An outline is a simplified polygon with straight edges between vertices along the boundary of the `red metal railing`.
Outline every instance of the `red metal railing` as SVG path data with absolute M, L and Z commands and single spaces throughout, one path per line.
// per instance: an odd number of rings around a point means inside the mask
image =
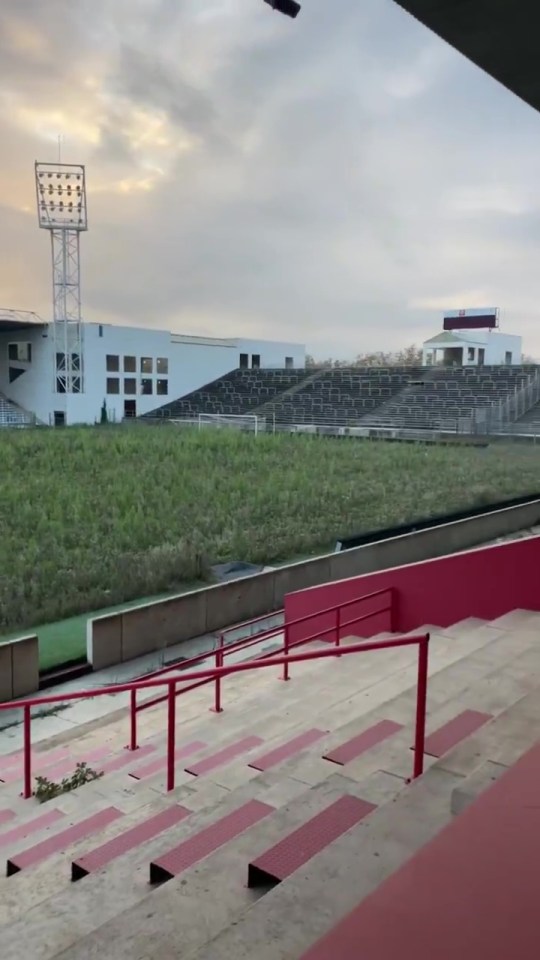
M 138 679 L 148 679 L 188 670 L 213 656 L 216 671 L 225 666 L 225 659 L 232 654 L 248 649 L 276 636 L 284 634 L 284 642 L 282 647 L 267 654 L 261 654 L 254 659 L 262 659 L 282 653 L 286 656 L 291 649 L 318 640 L 324 639 L 328 634 L 332 635 L 335 645 L 339 647 L 343 630 L 385 612 L 390 613 L 390 630 L 395 628 L 395 588 L 388 587 L 342 604 L 333 606 L 247 637 L 230 644 L 225 644 L 225 639 L 228 634 L 279 615 L 282 611 L 260 616 L 236 625 L 222 632 L 219 636 L 217 645 L 214 651 L 208 651 L 189 659 L 152 672 Z M 141 703 L 137 701 L 137 692 L 133 690 L 130 697 L 130 737 L 129 748 L 133 750 L 137 749 L 137 713 L 168 700 L 168 694 L 148 699 Z M 328 629 L 316 631 L 313 635 L 291 642 L 289 638 L 291 629 L 297 626 L 330 614 L 334 614 L 334 622 Z M 382 607 L 347 621 L 343 621 L 342 611 L 368 600 L 376 599 L 388 594 L 388 602 Z M 214 681 L 215 686 L 214 705 L 213 710 L 218 713 L 222 711 L 222 692 L 221 685 L 222 675 L 217 673 L 214 678 L 202 679 L 183 687 L 177 691 L 177 696 Z M 289 681 L 289 666 L 285 662 L 282 680 Z M 190 680 L 195 679 L 194 675 L 190 673 Z
M 218 668 L 209 668 L 193 675 L 192 680 L 211 680 L 238 673 L 274 666 L 287 666 L 292 663 L 321 659 L 413 645 L 419 646 L 417 696 L 414 749 L 413 779 L 422 774 L 425 737 L 429 635 L 378 641 L 367 641 L 345 647 L 311 651 L 287 656 L 274 656 Z M 175 780 L 176 704 L 177 686 L 185 678 L 177 677 L 143 680 L 96 689 L 65 694 L 31 698 L 0 705 L 0 710 L 21 708 L 23 712 L 23 775 L 24 779 L 23 798 L 32 797 L 31 708 L 48 704 L 56 704 L 126 692 L 163 687 L 167 688 L 168 717 L 167 724 L 167 791 L 174 790 Z

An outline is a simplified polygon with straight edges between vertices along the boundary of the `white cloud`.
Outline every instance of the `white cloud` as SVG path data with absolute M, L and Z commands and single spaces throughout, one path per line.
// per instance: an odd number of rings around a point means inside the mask
M 5 0 L 0 7 L 0 200 L 5 228 L 0 239 L 0 285 L 15 306 L 49 313 L 48 249 L 33 217 L 33 160 L 55 158 L 57 133 L 65 134 L 64 158 L 88 165 L 90 229 L 83 242 L 85 315 L 91 318 L 220 335 L 239 333 L 304 340 L 317 355 L 352 356 L 361 351 L 401 346 L 437 332 L 444 307 L 501 306 L 507 330 L 525 334 L 527 351 L 540 354 L 536 317 L 539 300 L 540 192 L 537 183 L 540 118 L 408 16 L 391 0 L 307 0 L 297 21 L 277 16 L 260 0 L 48 0 Z

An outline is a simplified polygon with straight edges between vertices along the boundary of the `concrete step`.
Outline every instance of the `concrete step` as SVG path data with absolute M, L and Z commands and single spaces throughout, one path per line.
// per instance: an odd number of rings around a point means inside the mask
M 110 952 L 110 944 L 115 943 L 114 954 L 115 959 L 146 955 L 144 951 L 153 950 L 164 956 L 172 956 L 182 928 L 182 953 L 205 941 L 261 896 L 261 892 L 250 890 L 246 886 L 248 862 L 345 793 L 362 797 L 362 790 L 383 798 L 396 795 L 401 786 L 401 782 L 383 783 L 381 779 L 361 787 L 337 774 L 331 781 L 306 791 L 279 810 L 146 898 L 133 904 L 104 923 L 104 917 L 112 911 L 111 898 L 107 894 L 107 880 L 112 880 L 112 873 L 93 884 L 90 909 L 85 912 L 83 920 L 86 930 L 93 919 L 95 931 L 85 938 L 80 926 L 75 931 L 72 924 L 55 924 L 55 935 L 58 949 L 55 954 L 42 946 L 43 939 L 38 939 L 33 960 L 47 960 L 58 955 L 77 958 L 94 957 L 106 948 Z M 32 943 L 32 928 L 39 930 L 51 915 L 57 917 L 59 898 L 43 906 L 41 917 L 28 914 L 25 943 Z M 165 851 L 179 841 L 170 836 L 152 845 Z M 124 887 L 130 883 L 130 864 L 123 857 L 122 871 Z M 13 931 L 8 931 L 8 940 L 3 940 L 3 949 L 17 946 Z M 74 946 L 63 954 L 69 937 Z M 112 883 L 121 882 L 119 869 Z M 146 870 L 150 859 L 148 849 L 145 856 Z M 123 893 L 120 901 L 125 903 L 126 897 Z M 208 911 L 209 899 L 214 906 Z M 227 876 L 227 884 L 223 884 L 223 876 Z
M 496 782 L 510 767 L 491 761 L 486 761 L 453 789 L 451 796 L 451 811 L 452 815 L 458 815 L 482 793 Z
M 223 929 L 204 945 L 185 955 L 185 960 L 225 960 L 233 956 L 237 960 L 289 960 L 300 955 L 311 944 L 442 828 L 450 819 L 449 800 L 451 791 L 458 781 L 457 776 L 432 768 L 424 778 L 400 793 L 396 799 L 380 807 L 354 829 L 324 850 L 311 862 L 309 870 L 301 870 L 275 888 L 232 924 Z

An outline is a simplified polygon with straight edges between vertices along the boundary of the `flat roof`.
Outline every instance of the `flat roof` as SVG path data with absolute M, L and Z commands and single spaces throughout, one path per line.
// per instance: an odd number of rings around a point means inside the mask
M 509 90 L 536 110 L 540 110 L 540 68 L 538 62 L 538 38 L 540 31 L 540 5 L 537 0 L 395 0 L 400 6 Z
M 15 332 L 30 328 L 43 327 L 47 326 L 47 323 L 35 313 L 30 311 L 20 311 L 0 308 L 0 333 L 5 332 Z

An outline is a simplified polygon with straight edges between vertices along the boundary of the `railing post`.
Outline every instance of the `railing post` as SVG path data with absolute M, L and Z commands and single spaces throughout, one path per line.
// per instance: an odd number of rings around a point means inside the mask
M 428 665 L 428 656 L 430 635 L 426 634 L 425 638 L 419 643 L 418 668 L 417 705 L 415 735 L 413 780 L 422 775 L 424 763 L 425 734 L 427 697 Z
M 289 628 L 287 622 L 284 625 L 284 656 L 287 657 L 289 656 Z M 289 664 L 288 662 L 285 662 L 283 666 L 283 672 L 282 677 L 283 681 L 287 681 L 290 679 Z
M 390 601 L 389 622 L 390 632 L 393 633 L 397 632 L 397 614 L 396 610 L 397 592 L 395 587 L 390 587 Z
M 24 752 L 23 756 L 24 768 L 24 778 L 23 795 L 24 799 L 29 799 L 32 795 L 32 774 L 31 751 L 31 707 L 25 704 L 24 709 L 24 728 L 23 732 L 24 740 Z
M 130 692 L 130 740 L 128 748 L 130 751 L 134 751 L 138 749 L 137 736 L 137 692 L 136 688 L 132 688 Z
M 336 648 L 340 648 L 340 640 L 341 618 L 341 609 L 339 606 L 336 610 L 336 625 L 335 632 L 336 630 L 335 639 L 335 644 Z
M 217 670 L 224 666 L 224 649 L 223 651 L 224 639 L 223 634 L 221 634 L 219 638 L 218 645 L 215 652 L 215 664 Z M 221 676 L 216 675 L 215 680 L 215 703 L 212 711 L 218 713 L 222 712 L 221 697 Z
M 173 680 L 168 682 L 168 717 L 167 740 L 167 792 L 173 791 L 175 784 L 175 732 L 176 718 L 175 714 L 176 700 L 176 682 Z

